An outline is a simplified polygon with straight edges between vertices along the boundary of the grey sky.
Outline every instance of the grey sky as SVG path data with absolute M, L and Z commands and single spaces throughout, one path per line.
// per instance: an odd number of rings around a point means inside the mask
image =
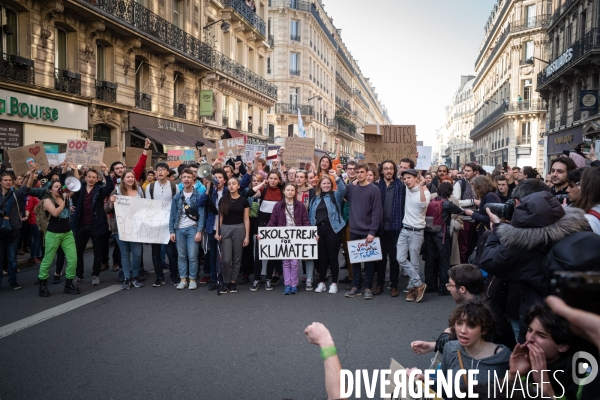
M 483 37 L 485 25 L 496 0 L 370 0 L 366 1 L 350 0 L 324 0 L 325 8 L 337 29 L 342 29 L 341 36 L 365 75 L 375 87 L 381 101 L 387 106 L 389 114 L 395 124 L 417 124 L 417 137 L 428 145 L 434 145 L 435 131 L 443 122 L 445 105 L 449 104 L 460 82 L 460 75 L 474 74 L 474 63 Z

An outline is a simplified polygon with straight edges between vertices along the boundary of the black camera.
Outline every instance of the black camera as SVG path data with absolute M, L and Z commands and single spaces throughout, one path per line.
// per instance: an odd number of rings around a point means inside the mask
M 550 281 L 550 294 L 562 298 L 569 306 L 600 315 L 600 272 L 570 272 L 560 271 L 554 273 Z
M 569 194 L 558 194 L 560 195 L 555 195 L 555 196 L 558 201 L 562 203 L 565 199 L 568 200 L 569 200 Z
M 511 221 L 514 212 L 515 204 L 514 199 L 510 199 L 505 203 L 489 203 L 485 204 L 484 209 L 484 213 L 488 208 L 494 214 L 500 218 Z

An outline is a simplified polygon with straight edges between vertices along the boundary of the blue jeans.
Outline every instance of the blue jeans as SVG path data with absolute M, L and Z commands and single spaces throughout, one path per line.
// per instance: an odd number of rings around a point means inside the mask
M 37 224 L 29 224 L 29 234 L 31 239 L 29 242 L 31 243 L 30 250 L 30 258 L 36 258 L 41 259 L 42 255 L 42 250 L 41 237 L 42 235 L 38 228 Z
M 179 274 L 181 279 L 189 278 L 195 280 L 197 279 L 198 267 L 198 262 L 199 244 L 194 240 L 198 227 L 195 225 L 189 227 L 176 230 L 176 241 L 178 256 L 178 264 Z
M 365 275 L 364 284 L 364 288 L 371 290 L 375 270 L 377 266 L 378 262 L 365 262 L 364 265 Z M 361 263 L 352 264 L 353 273 L 353 281 L 352 286 L 360 291 L 362 278 L 361 269 Z M 366 236 L 350 232 L 350 241 L 357 240 L 366 239 Z
M 409 280 L 408 289 L 419 288 L 422 284 L 419 273 L 420 254 L 422 245 L 424 241 L 424 231 L 414 231 L 403 228 L 398 239 L 397 246 L 397 259 L 401 268 L 409 275 Z M 410 261 L 407 259 L 410 254 Z
M 11 238 L 7 238 L 0 240 L 0 264 L 2 264 L 4 259 L 5 251 L 7 256 L 8 264 L 8 277 L 9 283 L 17 283 L 17 260 L 16 258 L 17 248 L 20 241 L 20 235 L 15 236 L 17 237 Z M 2 282 L 3 276 L 0 272 L 0 285 Z
M 142 251 L 142 243 L 124 241 L 120 240 L 118 234 L 114 233 L 114 237 L 118 244 L 121 255 L 121 267 L 122 267 L 125 279 L 137 278 L 138 277 Z

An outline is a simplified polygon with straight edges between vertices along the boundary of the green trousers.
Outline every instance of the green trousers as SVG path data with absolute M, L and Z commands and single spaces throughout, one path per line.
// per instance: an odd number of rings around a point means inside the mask
M 44 280 L 48 278 L 50 268 L 52 264 L 57 251 L 60 246 L 63 250 L 67 261 L 66 276 L 67 279 L 73 279 L 76 273 L 77 259 L 77 255 L 75 242 L 73 232 L 70 231 L 66 233 L 60 233 L 46 232 L 45 237 L 45 254 L 40 266 L 40 270 L 38 276 L 40 280 Z

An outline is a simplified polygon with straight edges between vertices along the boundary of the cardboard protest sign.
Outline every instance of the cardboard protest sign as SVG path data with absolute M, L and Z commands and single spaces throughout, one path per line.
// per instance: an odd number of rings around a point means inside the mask
M 110 167 L 111 164 L 116 161 L 122 162 L 122 153 L 123 152 L 119 151 L 118 147 L 111 147 L 109 148 L 105 148 L 104 152 L 103 159 L 104 164 Z
M 195 163 L 198 153 L 196 150 L 167 150 L 167 163 L 170 168 L 176 169 L 179 165 L 184 164 L 188 165 Z
M 429 170 L 432 164 L 431 160 L 432 150 L 432 146 L 417 146 L 418 158 L 417 156 L 416 169 L 419 170 Z
M 351 264 L 382 260 L 382 252 L 381 247 L 380 240 L 377 236 L 371 243 L 367 244 L 364 239 L 360 240 L 348 241 L 349 257 Z
M 47 155 L 43 143 L 39 142 L 37 143 L 15 148 L 8 148 L 7 150 L 9 159 L 14 172 L 16 175 L 20 175 L 24 174 L 31 169 L 31 164 L 36 163 L 40 170 L 49 168 L 49 164 L 47 159 Z
M 263 227 L 258 229 L 258 234 L 261 238 L 258 243 L 259 259 L 262 260 L 304 259 L 318 259 L 316 235 L 317 237 L 317 227 Z
M 410 158 L 415 160 L 417 151 L 416 146 L 416 129 L 415 125 L 364 125 L 365 151 L 365 162 L 370 163 L 379 164 L 386 159 L 390 159 L 397 163 L 403 158 Z
M 283 155 L 284 162 L 289 166 L 301 163 L 309 163 L 314 161 L 315 139 L 313 138 L 288 137 L 285 141 L 285 151 Z
M 103 161 L 103 157 L 105 142 L 98 142 L 74 139 L 68 139 L 65 161 L 77 165 L 84 165 L 88 166 L 101 165 Z
M 246 146 L 246 137 L 247 136 L 243 135 L 240 137 L 219 140 L 216 142 L 217 152 L 217 157 L 223 157 L 226 161 L 231 158 L 236 158 L 237 154 L 237 146 L 240 145 Z
M 124 196 L 117 196 L 117 200 L 115 203 L 115 213 L 119 236 L 124 241 L 143 243 L 163 244 L 167 244 L 170 239 L 169 226 L 169 221 L 171 206 L 171 201 L 164 201 Z
M 51 166 L 57 166 L 63 163 L 64 159 L 65 159 L 66 153 L 48 153 L 47 156 L 48 164 Z
M 130 147 L 126 147 L 125 152 L 125 164 L 128 168 L 132 168 L 136 165 L 144 150 L 143 148 Z M 147 156 L 146 164 L 145 167 L 152 167 L 152 152 L 153 151 L 149 150 Z

